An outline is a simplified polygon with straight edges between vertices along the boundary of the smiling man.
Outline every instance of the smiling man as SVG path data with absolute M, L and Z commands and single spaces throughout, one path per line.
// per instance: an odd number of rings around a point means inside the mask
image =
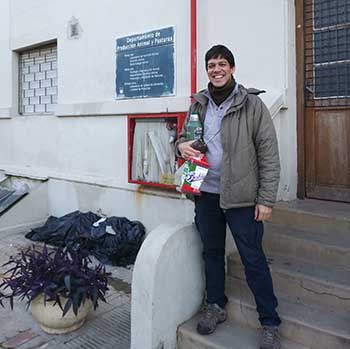
M 235 72 L 235 61 L 232 52 L 223 45 L 216 45 L 207 52 L 205 58 L 206 69 L 209 80 L 208 88 L 194 95 L 194 102 L 191 106 L 188 114 L 197 113 L 202 123 L 204 134 L 204 141 L 207 145 L 206 157 L 210 166 L 209 171 L 201 187 L 201 196 L 195 197 L 195 222 L 203 243 L 203 255 L 205 267 L 207 302 L 198 322 L 197 331 L 204 335 L 214 332 L 218 323 L 226 321 L 225 268 L 225 249 L 226 223 L 230 228 L 244 266 L 247 282 L 255 298 L 259 319 L 263 328 L 260 349 L 280 349 L 278 327 L 281 321 L 276 311 L 277 300 L 274 294 L 270 272 L 262 246 L 263 228 L 263 221 L 269 219 L 276 199 L 280 169 L 277 140 L 274 127 L 268 110 L 258 95 L 263 92 L 255 89 L 247 89 L 236 82 L 233 76 Z M 177 148 L 182 157 L 186 159 L 191 156 L 197 156 L 201 153 L 192 147 L 193 142 L 186 139 L 186 123 L 177 143 Z

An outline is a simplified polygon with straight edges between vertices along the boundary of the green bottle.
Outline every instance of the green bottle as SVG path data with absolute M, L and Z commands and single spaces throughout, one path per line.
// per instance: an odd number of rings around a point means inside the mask
M 189 120 L 187 124 L 187 131 L 186 136 L 187 140 L 195 140 L 202 139 L 203 134 L 203 130 L 201 122 L 199 119 L 199 115 L 196 113 L 191 113 L 190 116 Z

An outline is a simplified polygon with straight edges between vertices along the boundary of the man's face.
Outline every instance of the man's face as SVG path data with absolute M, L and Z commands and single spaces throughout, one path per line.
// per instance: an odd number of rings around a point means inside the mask
M 235 71 L 235 67 L 230 67 L 229 62 L 224 58 L 219 57 L 217 58 L 213 58 L 208 61 L 207 66 L 207 74 L 210 81 L 215 87 L 221 87 L 225 85 L 229 80 L 231 80 L 232 75 Z

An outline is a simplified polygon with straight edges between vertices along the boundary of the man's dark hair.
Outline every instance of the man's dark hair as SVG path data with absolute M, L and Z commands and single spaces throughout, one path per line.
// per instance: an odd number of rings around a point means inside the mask
M 232 53 L 228 48 L 223 45 L 216 45 L 214 46 L 208 50 L 205 56 L 205 66 L 207 70 L 208 61 L 211 59 L 222 58 L 223 58 L 227 60 L 231 68 L 235 66 L 235 61 L 234 57 Z

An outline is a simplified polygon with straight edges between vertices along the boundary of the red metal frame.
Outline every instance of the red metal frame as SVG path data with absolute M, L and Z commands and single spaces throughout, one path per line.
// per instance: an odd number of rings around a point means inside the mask
M 196 93 L 197 89 L 197 1 L 195 0 L 191 0 L 191 13 L 190 11 L 191 19 L 191 56 L 190 60 L 191 60 L 190 64 L 191 68 L 191 95 L 195 93 Z
M 128 115 L 128 182 L 138 184 L 157 187 L 166 188 L 175 188 L 175 185 L 168 185 L 159 183 L 147 182 L 139 181 L 131 179 L 132 151 L 133 149 L 133 140 L 135 124 L 135 119 L 142 118 L 177 118 L 177 130 L 179 134 L 182 129 L 183 124 L 186 117 L 186 112 L 181 112 L 179 113 L 166 113 L 148 114 Z M 191 85 L 191 95 L 197 92 L 197 0 L 190 0 L 190 28 L 191 32 L 190 41 L 190 63 Z M 183 162 L 182 159 L 178 159 L 178 163 L 180 166 Z
M 181 132 L 183 124 L 187 114 L 186 112 L 179 112 L 177 113 L 168 113 L 146 114 L 128 115 L 128 182 L 131 183 L 144 185 L 165 188 L 175 188 L 175 185 L 170 185 L 159 183 L 149 182 L 134 180 L 131 178 L 132 168 L 132 163 L 133 141 L 135 125 L 135 119 L 148 119 L 155 118 L 153 119 L 165 118 L 163 119 L 170 118 L 175 118 L 177 121 L 177 135 Z M 179 159 L 178 162 L 180 166 L 183 161 Z

